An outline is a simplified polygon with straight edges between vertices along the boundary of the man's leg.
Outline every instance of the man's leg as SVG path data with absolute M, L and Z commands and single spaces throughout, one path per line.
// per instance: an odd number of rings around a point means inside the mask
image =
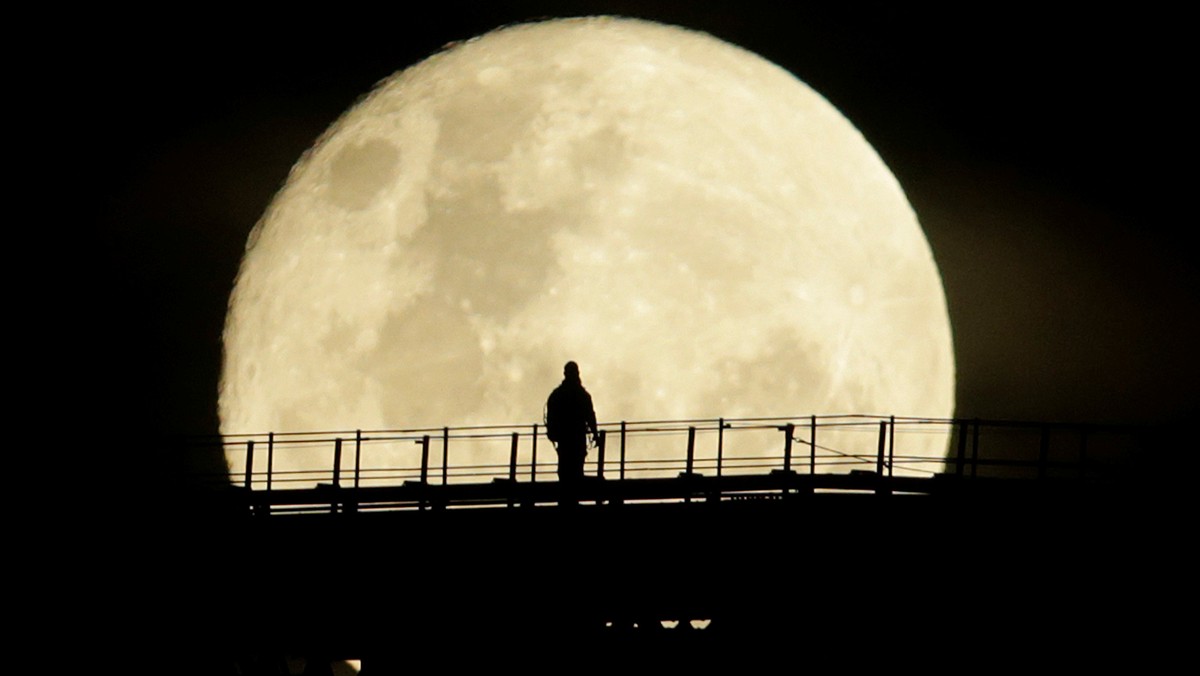
M 563 505 L 577 505 L 576 493 L 581 483 L 583 475 L 583 464 L 585 449 L 572 443 L 560 444 L 558 449 L 559 457 L 559 477 L 563 498 L 559 503 Z

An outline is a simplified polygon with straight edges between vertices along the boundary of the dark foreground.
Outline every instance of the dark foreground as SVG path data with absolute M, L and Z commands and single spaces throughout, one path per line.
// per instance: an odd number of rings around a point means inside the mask
M 855 493 L 749 497 L 715 502 L 527 507 L 254 517 L 228 506 L 161 522 L 145 535 L 137 595 L 138 618 L 115 632 L 128 640 L 117 649 L 148 644 L 147 665 L 170 663 L 170 673 L 288 673 L 283 656 L 307 657 L 310 675 L 332 660 L 361 659 L 364 675 L 498 667 L 590 671 L 642 664 L 695 667 L 801 664 L 809 658 L 844 667 L 899 664 L 964 667 L 986 663 L 1143 664 L 1177 631 L 1162 611 L 1165 599 L 1183 596 L 1174 575 L 1185 534 L 1172 531 L 1176 503 L 1138 485 L 1014 490 L 916 495 Z

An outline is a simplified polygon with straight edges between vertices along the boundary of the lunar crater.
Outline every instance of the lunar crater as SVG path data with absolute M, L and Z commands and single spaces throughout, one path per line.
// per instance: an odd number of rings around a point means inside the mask
M 328 180 L 330 200 L 346 210 L 359 210 L 367 207 L 395 180 L 400 160 L 400 150 L 393 145 L 380 139 L 371 139 L 344 147 L 331 161 Z

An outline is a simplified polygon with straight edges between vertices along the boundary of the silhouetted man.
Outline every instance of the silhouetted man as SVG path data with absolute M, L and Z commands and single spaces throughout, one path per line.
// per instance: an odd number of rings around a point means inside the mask
M 583 465 L 587 452 L 588 436 L 598 440 L 596 419 L 590 395 L 582 385 L 577 364 L 572 361 L 565 364 L 563 381 L 550 395 L 547 401 L 545 419 L 547 436 L 555 444 L 559 459 L 558 471 L 559 481 L 565 483 L 576 482 L 583 477 Z

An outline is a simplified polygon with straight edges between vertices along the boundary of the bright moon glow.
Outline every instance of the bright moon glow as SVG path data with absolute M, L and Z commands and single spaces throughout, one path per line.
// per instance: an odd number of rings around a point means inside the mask
M 857 413 L 950 417 L 953 413 L 954 365 L 949 322 L 939 273 L 918 222 L 895 178 L 859 132 L 826 100 L 778 66 L 706 34 L 630 19 L 588 18 L 512 26 L 453 47 L 389 78 L 333 125 L 300 161 L 252 233 L 229 306 L 219 407 L 222 433 L 373 429 L 540 422 L 545 398 L 560 380 L 563 362 L 577 360 L 601 421 Z M 945 436 L 905 440 L 905 451 L 941 456 Z M 231 471 L 241 472 L 245 454 L 230 454 Z M 329 467 L 327 451 L 312 466 Z

